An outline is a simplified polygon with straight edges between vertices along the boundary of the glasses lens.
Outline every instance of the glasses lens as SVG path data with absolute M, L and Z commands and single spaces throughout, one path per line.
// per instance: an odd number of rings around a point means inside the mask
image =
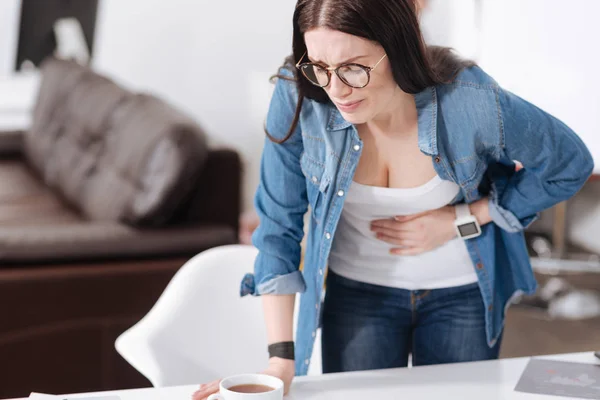
M 320 87 L 324 87 L 328 85 L 329 81 L 328 71 L 318 65 L 312 64 L 307 64 L 302 66 L 301 65 L 301 70 L 304 76 L 313 84 Z
M 341 79 L 350 86 L 356 88 L 360 88 L 364 87 L 368 84 L 369 80 L 369 75 L 367 71 L 363 67 L 355 65 L 348 65 L 340 68 L 338 72 Z

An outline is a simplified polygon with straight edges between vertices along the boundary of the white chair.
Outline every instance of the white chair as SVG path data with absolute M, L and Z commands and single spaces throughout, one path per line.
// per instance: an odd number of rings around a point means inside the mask
M 211 249 L 201 253 L 189 260 L 175 275 L 149 313 L 135 325 L 119 336 L 115 343 L 115 347 L 122 357 L 147 378 L 156 387 L 202 383 L 237 373 L 258 372 L 266 366 L 268 359 L 266 333 L 260 298 L 249 296 L 241 298 L 239 294 L 241 280 L 245 274 L 252 271 L 257 252 L 254 247 L 243 245 L 230 245 Z M 315 348 L 310 374 L 320 373 L 320 342 Z

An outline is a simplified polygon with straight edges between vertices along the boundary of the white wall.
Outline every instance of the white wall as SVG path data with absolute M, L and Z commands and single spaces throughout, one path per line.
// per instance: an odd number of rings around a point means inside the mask
M 18 33 L 19 29 L 21 0 L 0 0 L 0 78 L 8 76 L 13 72 L 16 60 Z
M 474 59 L 478 58 L 479 54 L 478 18 L 476 16 L 476 2 L 482 0 L 428 0 L 426 3 L 427 7 L 422 11 L 420 22 L 424 38 L 428 44 L 443 46 L 452 47 L 462 55 L 467 58 Z
M 251 207 L 252 199 L 258 180 L 258 170 L 264 135 L 263 126 L 273 86 L 268 79 L 291 51 L 291 24 L 295 0 L 231 0 L 226 2 L 202 0 L 100 0 L 93 67 L 132 89 L 150 91 L 160 96 L 196 119 L 216 143 L 235 148 L 242 154 L 245 169 L 244 184 L 244 204 L 246 209 Z
M 480 65 L 503 86 L 560 118 L 579 134 L 591 150 L 596 161 L 596 172 L 600 172 L 600 84 L 598 77 L 600 65 L 599 43 L 600 39 L 600 24 L 597 19 L 600 14 L 600 0 L 484 0 Z

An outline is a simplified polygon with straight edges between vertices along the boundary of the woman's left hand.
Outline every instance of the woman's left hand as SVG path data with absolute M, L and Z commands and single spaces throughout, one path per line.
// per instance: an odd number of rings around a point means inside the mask
M 371 230 L 376 233 L 378 239 L 397 247 L 391 248 L 390 253 L 398 255 L 407 256 L 420 254 L 434 249 L 441 246 L 457 236 L 454 224 L 456 217 L 454 206 L 446 206 L 438 209 L 410 216 L 398 216 L 393 219 L 375 220 L 371 222 Z

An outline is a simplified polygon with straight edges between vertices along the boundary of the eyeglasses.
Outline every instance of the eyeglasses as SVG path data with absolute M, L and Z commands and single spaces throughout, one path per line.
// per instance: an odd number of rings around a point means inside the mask
M 331 80 L 331 72 L 334 71 L 341 81 L 352 88 L 364 88 L 370 83 L 370 74 L 383 60 L 388 55 L 386 54 L 372 67 L 365 66 L 360 64 L 352 63 L 343 64 L 335 68 L 331 67 L 327 68 L 315 63 L 309 62 L 305 63 L 301 63 L 302 59 L 307 55 L 306 51 L 296 66 L 308 80 L 313 85 L 323 88 L 328 86 Z

